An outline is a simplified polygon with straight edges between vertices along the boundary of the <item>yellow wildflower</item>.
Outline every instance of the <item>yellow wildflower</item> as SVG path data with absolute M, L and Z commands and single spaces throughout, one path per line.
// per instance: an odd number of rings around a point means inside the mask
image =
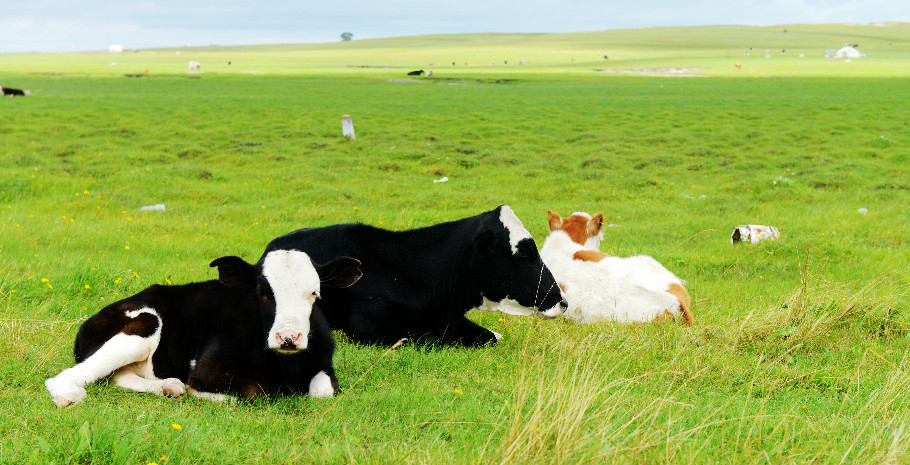
M 178 430 L 182 429 L 182 426 L 179 424 L 172 422 L 171 425 L 172 428 L 176 430 Z

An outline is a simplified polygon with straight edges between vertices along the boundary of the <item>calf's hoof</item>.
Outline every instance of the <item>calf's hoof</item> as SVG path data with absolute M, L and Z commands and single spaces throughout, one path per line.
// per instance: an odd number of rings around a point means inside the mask
M 82 388 L 77 388 L 72 390 L 53 396 L 52 401 L 57 407 L 61 408 L 82 402 L 86 396 L 86 391 Z
M 167 396 L 174 397 L 180 397 L 186 393 L 186 388 L 183 382 L 178 379 L 174 378 L 167 378 L 162 385 L 162 393 Z
M 59 381 L 58 378 L 51 378 L 44 382 L 52 397 L 52 402 L 59 407 L 63 407 L 82 402 L 85 398 L 87 394 L 84 388 L 74 384 L 67 385 L 68 383 Z

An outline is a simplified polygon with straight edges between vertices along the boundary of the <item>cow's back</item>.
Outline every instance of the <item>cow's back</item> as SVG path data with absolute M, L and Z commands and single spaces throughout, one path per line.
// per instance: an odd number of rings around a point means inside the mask
M 351 256 L 357 258 L 358 255 L 364 255 L 368 241 L 364 241 L 364 233 L 363 229 L 368 227 L 358 224 L 338 224 L 324 227 L 299 229 L 273 239 L 267 246 L 263 257 L 273 250 L 298 250 L 307 253 L 315 263 L 324 263 L 340 256 Z

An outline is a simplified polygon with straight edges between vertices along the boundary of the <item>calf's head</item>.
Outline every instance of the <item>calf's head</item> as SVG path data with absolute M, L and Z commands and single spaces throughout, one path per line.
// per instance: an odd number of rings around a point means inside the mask
M 584 212 L 576 212 L 566 218 L 561 218 L 558 214 L 548 211 L 548 220 L 550 232 L 560 230 L 566 232 L 573 242 L 583 246 L 587 249 L 594 250 L 599 250 L 600 244 L 603 238 L 602 226 L 603 224 L 603 214 L 599 213 L 593 216 Z
M 539 317 L 550 318 L 561 315 L 567 307 L 567 302 L 550 271 L 544 264 L 532 237 L 512 210 L 507 206 L 501 206 L 493 211 L 498 214 L 483 224 L 474 236 L 474 243 L 478 256 L 478 272 L 480 276 L 484 300 L 482 309 L 518 315 L 530 315 L 536 313 Z
M 276 250 L 269 253 L 257 264 L 250 264 L 238 257 L 229 256 L 216 259 L 209 265 L 218 268 L 220 281 L 229 287 L 246 288 L 255 294 L 266 336 L 266 343 L 269 348 L 282 353 L 294 353 L 307 348 L 310 329 L 310 318 L 322 287 L 347 288 L 362 277 L 358 260 L 347 257 L 341 257 L 324 264 L 314 264 L 306 253 L 293 250 Z

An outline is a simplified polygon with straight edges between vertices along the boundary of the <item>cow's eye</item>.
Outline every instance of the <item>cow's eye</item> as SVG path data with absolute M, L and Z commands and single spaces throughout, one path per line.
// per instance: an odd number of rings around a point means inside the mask
M 320 297 L 318 291 L 315 291 L 311 293 L 311 297 L 316 298 Z

